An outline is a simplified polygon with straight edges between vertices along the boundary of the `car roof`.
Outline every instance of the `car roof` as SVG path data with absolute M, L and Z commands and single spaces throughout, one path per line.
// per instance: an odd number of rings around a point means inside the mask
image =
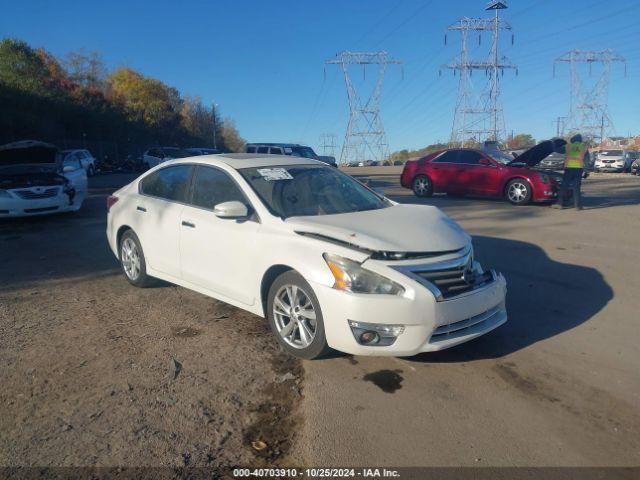
M 250 146 L 271 146 L 290 147 L 307 147 L 306 145 L 291 143 L 270 143 L 260 142 L 256 142 L 254 143 L 248 143 L 245 145 Z
M 321 165 L 326 166 L 326 164 L 317 160 L 300 157 L 295 157 L 284 155 L 273 155 L 240 153 L 230 153 L 228 154 L 215 154 L 184 158 L 167 162 L 162 165 L 182 163 L 198 163 L 216 165 L 222 163 L 234 169 L 281 166 L 300 165 Z

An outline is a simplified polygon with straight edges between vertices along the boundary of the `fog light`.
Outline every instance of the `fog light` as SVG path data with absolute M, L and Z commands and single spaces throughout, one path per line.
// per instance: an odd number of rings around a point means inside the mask
M 349 320 L 349 325 L 356 340 L 360 345 L 375 346 L 388 346 L 393 344 L 398 336 L 404 332 L 404 325 L 375 324 L 353 321 Z
M 365 344 L 373 344 L 377 343 L 380 339 L 379 335 L 376 332 L 372 331 L 364 331 L 360 336 L 360 343 Z

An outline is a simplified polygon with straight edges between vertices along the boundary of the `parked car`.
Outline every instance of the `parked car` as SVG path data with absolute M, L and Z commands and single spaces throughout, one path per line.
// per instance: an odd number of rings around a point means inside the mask
M 148 169 L 156 166 L 164 162 L 172 159 L 189 157 L 194 155 L 186 151 L 176 147 L 154 147 L 144 152 L 142 161 L 143 165 L 143 168 Z
M 533 168 L 542 160 L 566 144 L 565 140 L 555 139 L 542 142 L 526 151 L 514 159 L 511 155 L 496 150 L 486 151 L 471 149 L 451 149 L 435 152 L 418 160 L 407 161 L 401 175 L 401 183 L 403 187 L 412 189 L 416 196 L 423 197 L 439 192 L 455 195 L 472 195 L 505 198 L 514 205 L 522 205 L 532 202 L 550 201 L 556 198 L 558 193 L 558 185 L 553 176 Z
M 547 169 L 556 171 L 560 170 L 564 170 L 565 157 L 564 153 L 553 152 L 553 153 L 539 163 L 539 168 L 543 169 Z
M 336 160 L 334 156 L 330 156 L 323 155 L 319 156 L 318 155 L 318 160 L 331 166 L 336 167 L 338 166 Z
M 74 155 L 62 155 L 56 146 L 43 142 L 27 140 L 7 144 L 0 147 L 0 217 L 15 217 L 39 215 L 62 212 L 76 211 L 80 209 L 87 192 L 87 174 L 78 157 Z
M 624 152 L 623 150 L 604 150 L 599 152 L 594 165 L 594 171 L 599 172 L 624 172 L 627 168 Z
M 79 160 L 87 174 L 90 177 L 94 175 L 96 171 L 96 160 L 90 152 L 89 150 L 83 149 L 75 149 L 73 150 L 62 150 L 63 159 L 65 159 L 65 161 L 67 157 L 74 157 Z
M 107 232 L 109 246 L 120 262 L 123 273 L 130 283 L 143 288 L 156 278 L 175 283 L 267 318 L 279 343 L 286 351 L 303 358 L 316 358 L 331 348 L 352 354 L 405 356 L 448 348 L 487 333 L 507 321 L 505 305 L 506 283 L 503 276 L 492 270 L 484 270 L 474 257 L 470 236 L 434 206 L 397 204 L 379 195 L 337 169 L 322 165 L 311 159 L 227 154 L 170 161 L 153 169 L 108 197 Z
M 268 154 L 273 155 L 286 155 L 305 158 L 314 159 L 335 167 L 338 167 L 334 156 L 318 156 L 312 148 L 310 147 L 298 144 L 280 143 L 250 143 L 246 145 L 246 152 L 249 153 Z
M 200 155 L 204 155 L 217 154 L 221 153 L 221 150 L 217 149 L 218 148 L 198 147 L 191 147 L 183 149 L 186 150 L 184 151 L 194 156 Z
M 625 161 L 626 167 L 628 172 L 631 172 L 632 167 L 635 161 L 640 160 L 640 151 L 636 150 L 627 150 L 625 153 Z

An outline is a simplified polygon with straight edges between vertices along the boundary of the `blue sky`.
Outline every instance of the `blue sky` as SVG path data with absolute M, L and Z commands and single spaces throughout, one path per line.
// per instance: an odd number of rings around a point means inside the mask
M 128 66 L 176 87 L 184 94 L 199 95 L 204 101 L 218 103 L 222 115 L 234 118 L 241 133 L 249 141 L 289 141 L 306 143 L 318 148 L 321 133 L 334 133 L 341 145 L 349 115 L 343 76 L 334 65 L 325 67 L 324 62 L 341 50 L 363 51 L 385 50 L 404 62 L 403 68 L 389 67 L 383 88 L 381 113 L 392 150 L 421 147 L 450 136 L 458 80 L 446 71 L 439 78 L 438 69 L 458 54 L 458 37 L 450 33 L 444 46 L 445 28 L 462 16 L 485 17 L 485 0 L 428 1 L 408 0 L 300 0 L 84 1 L 0 0 L 0 36 L 15 36 L 60 56 L 77 48 L 100 51 L 109 67 Z M 569 81 L 567 65 L 561 65 L 553 78 L 553 60 L 570 49 L 612 49 L 627 58 L 627 77 L 621 67 L 614 68 L 610 87 L 610 111 L 617 134 L 640 133 L 640 0 L 511 0 L 503 17 L 513 26 L 515 45 L 505 40 L 501 51 L 520 67 L 518 76 L 505 72 L 502 93 L 507 131 L 532 133 L 538 140 L 555 134 L 554 118 L 568 112 Z M 353 72 L 354 81 L 364 89 L 375 75 L 372 68 L 363 81 L 361 71 Z M 471 50 L 481 54 L 490 42 L 486 35 L 480 48 L 472 41 Z M 599 70 L 594 67 L 592 81 Z

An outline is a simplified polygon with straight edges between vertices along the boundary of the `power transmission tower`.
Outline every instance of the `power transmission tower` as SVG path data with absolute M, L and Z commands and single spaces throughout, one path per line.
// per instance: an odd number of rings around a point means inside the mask
M 556 136 L 559 137 L 561 136 L 563 131 L 564 131 L 564 125 L 567 117 L 562 116 L 558 116 L 554 122 L 553 122 L 556 126 Z
M 619 62 L 625 64 L 625 76 L 626 74 L 626 59 L 609 49 L 598 51 L 585 51 L 573 49 L 555 60 L 554 65 L 554 77 L 557 62 L 564 62 L 569 63 L 571 88 L 570 107 L 568 118 L 564 125 L 563 134 L 579 133 L 594 142 L 598 139 L 600 143 L 614 127 L 608 109 L 608 95 L 612 62 Z M 599 78 L 591 88 L 583 86 L 580 64 L 587 64 L 591 75 L 593 63 L 601 63 L 602 69 Z
M 375 160 L 382 161 L 388 156 L 388 145 L 385 131 L 380 116 L 380 99 L 383 82 L 387 66 L 391 64 L 402 64 L 399 60 L 391 58 L 386 51 L 374 52 L 354 52 L 344 51 L 337 54 L 335 59 L 326 60 L 325 64 L 336 64 L 342 67 L 347 91 L 350 114 L 340 157 L 340 164 L 349 163 L 355 161 Z M 351 79 L 349 68 L 354 65 L 363 65 L 363 75 L 367 65 L 377 65 L 377 79 L 369 97 L 364 102 Z
M 507 8 L 506 2 L 491 1 L 485 10 L 495 10 L 494 18 L 473 18 L 465 17 L 448 27 L 448 31 L 459 31 L 461 40 L 461 52 L 459 57 L 445 67 L 459 74 L 458 94 L 450 141 L 452 145 L 458 144 L 462 147 L 468 139 L 480 142 L 487 140 L 501 141 L 506 136 L 502 106 L 499 101 L 500 89 L 500 78 L 506 69 L 518 70 L 505 56 L 499 57 L 499 40 L 501 31 L 512 31 L 511 25 L 499 18 L 498 11 Z M 480 32 L 477 40 L 481 43 L 481 32 L 486 31 L 491 32 L 492 40 L 488 58 L 480 61 L 469 58 L 468 43 L 469 32 Z M 478 94 L 474 90 L 471 79 L 474 70 L 483 70 L 488 80 L 485 89 Z
M 336 135 L 332 133 L 324 133 L 320 135 L 320 142 L 323 154 L 324 155 L 329 155 L 335 157 L 336 141 Z

